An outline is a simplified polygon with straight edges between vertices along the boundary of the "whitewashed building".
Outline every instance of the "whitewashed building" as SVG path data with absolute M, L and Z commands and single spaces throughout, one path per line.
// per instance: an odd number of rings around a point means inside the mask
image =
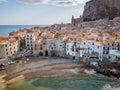
M 80 55 L 78 56 L 83 57 L 89 58 L 95 56 L 92 54 L 97 53 L 98 53 L 98 56 L 97 56 L 100 61 L 102 61 L 103 57 L 102 59 L 103 55 L 103 45 L 98 44 L 95 42 L 79 42 L 81 43 L 77 43 L 77 45 L 78 51 L 80 47 L 80 52 L 79 50 L 80 54 L 79 52 Z
M 27 33 L 25 36 L 26 49 L 31 50 L 33 50 L 33 44 L 35 40 L 35 36 L 34 33 Z
M 66 54 L 67 56 L 73 58 L 71 59 L 75 59 L 76 53 L 76 46 L 74 42 L 66 42 Z
M 103 48 L 103 56 L 106 58 L 111 62 L 116 62 L 117 60 L 120 56 L 120 43 L 106 43 Z
M 73 42 L 75 43 L 69 42 L 67 42 L 66 45 L 66 53 L 68 56 L 72 56 L 74 60 L 75 59 L 78 59 L 80 57 L 84 57 L 84 59 L 89 59 L 89 58 L 94 56 L 91 54 L 98 53 L 98 57 L 97 55 L 98 59 L 98 60 L 102 61 L 103 53 L 103 46 L 102 45 L 98 45 L 94 42 L 79 42 L 77 43 Z

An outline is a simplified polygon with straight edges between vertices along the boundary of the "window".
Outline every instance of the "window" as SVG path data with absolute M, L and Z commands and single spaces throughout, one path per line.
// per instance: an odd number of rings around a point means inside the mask
M 105 47 L 102 48 L 105 50 Z
M 120 48 L 117 49 L 120 50 Z
M 5 50 L 8 51 L 8 49 Z
M 119 46 L 119 43 L 116 45 Z
M 97 48 L 99 49 L 99 45 Z
M 8 55 L 8 53 L 5 54 Z
M 106 50 L 106 54 L 109 54 L 108 50 L 107 52 Z
M 4 46 L 7 47 L 7 45 Z
M 11 46 L 11 44 L 8 45 Z
M 91 44 L 94 45 L 94 43 Z
M 78 52 L 78 49 L 76 49 L 76 52 Z
M 105 54 L 105 51 L 103 51 L 103 54 Z
M 41 50 L 44 48 L 40 47 Z

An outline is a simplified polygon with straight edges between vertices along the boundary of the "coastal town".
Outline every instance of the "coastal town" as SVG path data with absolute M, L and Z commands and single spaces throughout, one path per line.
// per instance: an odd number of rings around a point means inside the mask
M 26 78 L 32 78 L 32 76 L 38 77 L 42 77 L 46 76 L 47 77 L 51 76 L 72 75 L 77 75 L 79 71 L 79 73 L 95 74 L 95 73 L 109 77 L 113 77 L 119 79 L 120 79 L 120 16 L 116 16 L 111 18 L 107 17 L 103 18 L 93 18 L 96 20 L 90 20 L 90 21 L 84 18 L 84 14 L 77 17 L 71 16 L 71 22 L 67 23 L 56 24 L 50 25 L 43 27 L 36 26 L 29 29 L 27 28 L 20 29 L 14 32 L 10 32 L 8 36 L 0 36 L 0 75 L 10 75 L 7 77 L 5 76 L 5 79 L 9 80 L 13 77 L 21 75 L 26 75 L 30 74 L 32 75 Z M 88 3 L 86 4 L 90 3 L 92 2 L 86 2 Z M 1 84 L 0 88 L 3 85 Z
M 103 65 L 109 65 L 116 64 L 116 66 L 120 64 L 120 17 L 117 17 L 112 20 L 104 19 L 88 22 L 83 22 L 82 17 L 77 18 L 77 19 L 72 16 L 71 21 L 71 23 L 67 24 L 57 24 L 45 27 L 34 27 L 30 29 L 21 29 L 16 32 L 10 32 L 8 37 L 1 37 L 0 50 L 0 57 L 2 61 L 2 59 L 6 59 L 15 60 L 21 58 L 29 58 L 29 56 L 33 56 L 35 57 L 40 56 L 51 57 L 68 58 L 73 60 L 78 63 L 83 63 L 86 65 L 99 67 Z
M 119 63 L 120 61 L 120 17 L 117 17 L 112 20 L 104 19 L 88 22 L 82 22 L 81 17 L 76 19 L 72 16 L 71 21 L 71 23 L 67 24 L 63 24 L 63 23 L 45 27 L 37 27 L 37 26 L 30 29 L 21 29 L 16 32 L 10 32 L 8 37 L 1 37 L 0 50 L 0 58 L 2 59 L 6 58 L 11 58 L 13 59 L 22 57 L 26 57 L 30 55 L 37 56 L 45 56 L 58 57 L 69 58 L 84 62 L 88 64 L 94 65 L 98 65 L 98 63 L 104 64 L 105 63 L 115 63 L 113 62 Z M 79 21 L 80 18 L 80 23 Z

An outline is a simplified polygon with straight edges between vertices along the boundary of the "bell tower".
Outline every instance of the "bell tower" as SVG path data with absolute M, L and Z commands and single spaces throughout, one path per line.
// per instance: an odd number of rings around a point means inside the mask
M 72 24 L 74 25 L 75 24 L 75 20 L 73 15 L 72 14 L 71 23 Z

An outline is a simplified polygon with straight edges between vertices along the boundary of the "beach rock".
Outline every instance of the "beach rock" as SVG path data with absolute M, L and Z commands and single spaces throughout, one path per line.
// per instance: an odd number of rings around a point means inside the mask
M 97 72 L 93 70 L 85 70 L 83 71 L 87 74 L 95 74 Z

